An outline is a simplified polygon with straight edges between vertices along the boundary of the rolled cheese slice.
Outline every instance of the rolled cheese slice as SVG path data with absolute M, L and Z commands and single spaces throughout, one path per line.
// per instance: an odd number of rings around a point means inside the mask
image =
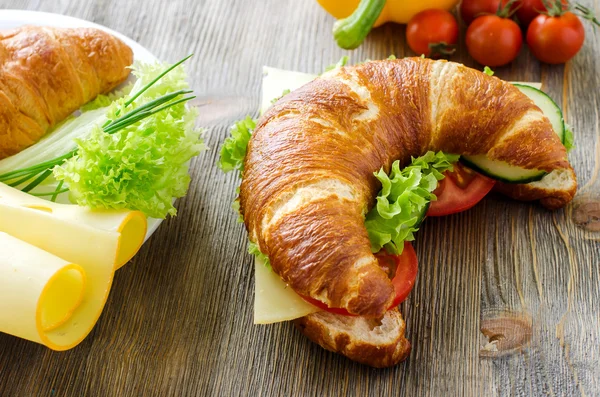
M 73 315 L 83 303 L 86 283 L 86 276 L 82 267 L 59 258 L 5 233 L 0 232 L 0 331 L 46 345 L 59 350 L 62 345 L 61 334 L 65 328 L 72 327 Z
M 135 255 L 144 241 L 147 225 L 146 217 L 139 211 L 94 211 L 78 206 L 52 203 L 29 195 L 0 183 L 0 231 L 10 235 L 69 263 L 78 264 L 85 274 L 86 283 L 80 304 L 74 308 L 68 320 L 60 322 L 60 326 L 52 330 L 52 339 L 40 339 L 40 342 L 55 350 L 66 350 L 73 347 L 83 340 L 92 329 L 100 315 L 108 296 L 115 271 Z M 11 278 L 15 273 L 7 272 L 5 282 L 10 283 Z M 0 256 L 4 259 L 9 251 L 0 251 Z M 30 296 L 19 295 L 19 299 L 34 299 Z M 29 335 L 18 335 L 31 340 Z M 50 329 L 56 325 L 50 324 Z
M 19 238 L 62 258 L 77 263 L 110 263 L 119 268 L 129 261 L 137 252 L 143 243 L 147 227 L 147 220 L 143 213 L 136 211 L 93 210 L 75 205 L 53 203 L 30 195 L 0 183 L 0 230 Z

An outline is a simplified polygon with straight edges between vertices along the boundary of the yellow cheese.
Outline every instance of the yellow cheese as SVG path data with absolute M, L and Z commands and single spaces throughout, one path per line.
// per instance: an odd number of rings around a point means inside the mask
M 0 183 L 0 231 L 25 242 L 69 263 L 76 263 L 84 271 L 86 281 L 80 306 L 75 307 L 63 301 L 64 306 L 54 306 L 48 312 L 52 320 L 41 328 L 47 329 L 46 338 L 40 342 L 55 350 L 66 350 L 78 344 L 89 333 L 99 317 L 106 301 L 112 282 L 114 271 L 127 262 L 140 248 L 145 238 L 147 225 L 145 216 L 139 211 L 93 211 L 79 206 L 53 203 L 34 197 Z M 0 255 L 5 261 L 10 259 L 9 251 L 0 251 Z M 24 293 L 18 297 L 23 300 L 34 299 Z M 10 277 L 18 274 L 9 272 L 5 281 L 10 284 Z M 66 282 L 65 276 L 55 283 L 59 286 Z M 10 324 L 0 323 L 0 331 L 10 326 Z M 50 297 L 58 287 L 48 292 Z M 18 335 L 33 340 L 29 335 Z M 69 312 L 69 317 L 62 314 Z
M 262 114 L 270 107 L 273 100 L 279 98 L 286 89 L 292 91 L 315 79 L 317 75 L 308 74 L 300 72 L 290 71 L 263 66 L 262 95 L 260 113 Z
M 266 267 L 258 257 L 255 261 L 255 287 L 254 320 L 254 324 L 266 324 L 290 320 L 304 316 L 319 311 L 320 309 L 308 303 L 303 299 L 281 280 L 281 278 L 270 269 Z
M 257 259 L 255 263 L 255 291 L 254 324 L 265 324 L 291 320 L 319 311 L 319 309 L 305 301 L 281 280 L 279 276 L 267 268 Z M 280 97 L 285 90 L 292 91 L 311 81 L 318 76 L 294 71 L 290 71 L 264 66 L 263 71 L 261 108 L 259 113 L 263 114 L 271 105 L 272 100 Z M 540 89 L 542 83 L 520 83 Z
M 86 282 L 85 272 L 82 267 L 59 258 L 7 234 L 0 232 L 0 278 L 0 331 L 50 346 L 54 345 L 54 334 L 61 332 L 64 326 L 68 324 L 83 301 Z
M 104 264 L 109 263 L 120 267 L 133 257 L 143 242 L 146 232 L 147 224 L 145 216 L 140 211 L 126 211 L 93 210 L 75 205 L 53 203 L 30 195 L 0 183 L 0 230 L 30 243 L 64 259 L 77 263 L 91 262 Z

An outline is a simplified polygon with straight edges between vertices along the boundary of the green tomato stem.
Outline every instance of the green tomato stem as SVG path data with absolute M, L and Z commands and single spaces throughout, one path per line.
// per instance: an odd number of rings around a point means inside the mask
M 386 0 L 361 0 L 357 9 L 347 18 L 336 21 L 333 28 L 333 36 L 339 46 L 344 49 L 355 49 L 363 42 L 381 13 L 386 3 Z
M 576 4 L 575 9 L 578 13 L 579 16 L 591 22 L 596 26 L 593 27 L 600 26 L 600 21 L 593 13 L 590 9 L 580 4 Z

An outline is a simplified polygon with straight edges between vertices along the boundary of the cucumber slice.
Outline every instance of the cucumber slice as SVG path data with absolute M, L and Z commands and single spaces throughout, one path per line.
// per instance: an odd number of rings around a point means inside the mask
M 489 160 L 485 155 L 473 155 L 471 156 L 462 156 L 460 161 L 472 168 L 487 176 L 506 183 L 516 183 L 523 184 L 541 180 L 547 173 L 544 171 L 535 169 L 531 170 L 511 165 L 502 161 Z M 562 111 L 550 97 L 539 89 L 523 84 L 513 83 L 517 88 L 531 99 L 542 111 L 549 120 L 555 132 L 563 144 L 565 139 L 565 126 Z
M 555 132 L 564 145 L 565 133 L 565 127 L 563 115 L 561 110 L 557 105 L 547 94 L 540 90 L 527 85 L 517 84 L 513 85 L 530 98 L 542 111 L 551 123 Z
M 461 156 L 460 161 L 466 165 L 487 176 L 506 183 L 517 183 L 522 184 L 540 180 L 546 175 L 545 171 L 536 169 L 532 170 L 510 165 L 506 162 L 495 160 L 490 160 L 484 155 L 473 155 L 469 156 Z

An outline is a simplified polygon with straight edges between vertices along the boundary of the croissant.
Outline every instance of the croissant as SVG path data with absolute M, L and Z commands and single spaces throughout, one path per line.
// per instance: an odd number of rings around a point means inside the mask
M 373 173 L 381 168 L 388 172 L 394 159 L 406 165 L 412 156 L 419 156 L 430 150 L 466 155 L 485 155 L 491 160 L 499 160 L 518 167 L 543 170 L 550 173 L 540 181 L 524 185 L 500 184 L 501 191 L 522 200 L 540 200 L 547 208 L 559 208 L 569 202 L 576 191 L 576 180 L 565 150 L 548 120 L 534 103 L 511 84 L 456 63 L 418 58 L 407 58 L 400 60 L 375 61 L 331 71 L 282 98 L 262 116 L 249 142 L 240 194 L 240 208 L 250 237 L 270 259 L 273 270 L 298 293 L 321 301 L 330 307 L 344 308 L 352 314 L 380 319 L 390 306 L 394 296 L 393 286 L 372 253 L 364 223 L 365 215 L 372 206 L 380 186 Z M 337 350 L 332 342 L 325 347 Z
M 0 33 L 0 159 L 16 153 L 38 141 L 48 130 L 86 103 L 95 98 L 98 94 L 108 92 L 126 79 L 129 74 L 128 66 L 132 63 L 133 55 L 131 49 L 120 40 L 101 30 L 89 28 L 66 29 L 45 27 L 26 26 Z

